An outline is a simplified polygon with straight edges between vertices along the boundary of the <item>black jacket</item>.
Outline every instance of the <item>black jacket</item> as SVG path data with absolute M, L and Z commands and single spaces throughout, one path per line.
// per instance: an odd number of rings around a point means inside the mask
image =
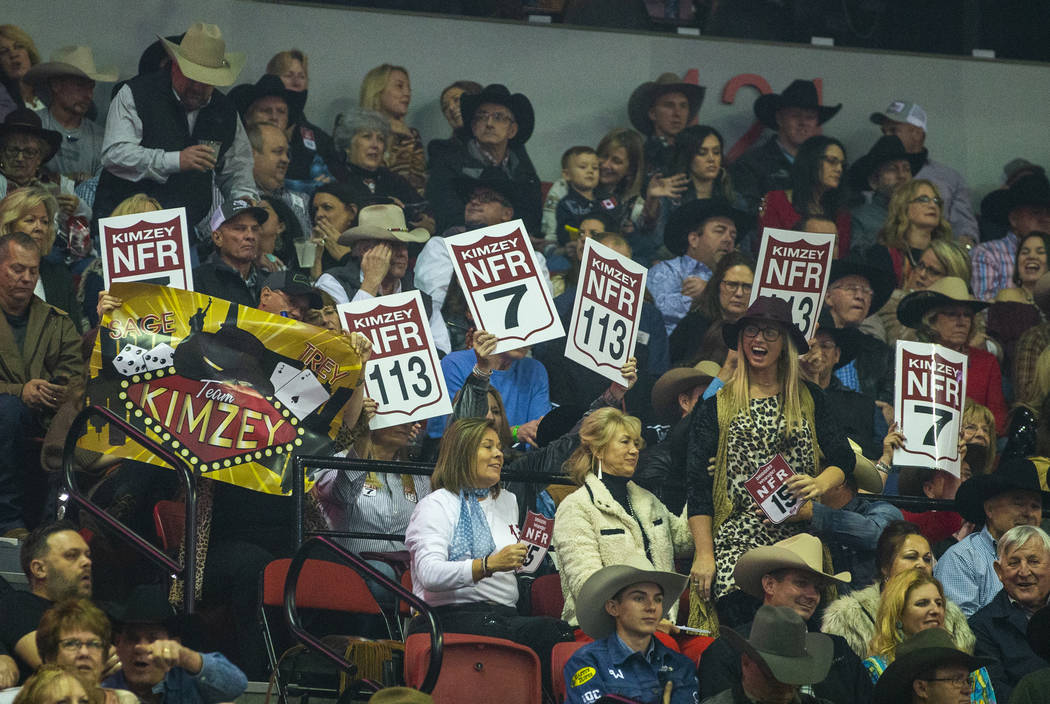
M 863 344 L 857 345 L 856 356 L 854 361 L 859 380 L 861 393 L 877 401 L 882 401 L 892 405 L 894 401 L 894 380 L 895 376 L 894 367 L 895 362 L 893 349 L 881 340 L 865 333 Z
M 779 145 L 777 135 L 773 134 L 766 142 L 749 150 L 739 157 L 729 168 L 734 188 L 746 201 L 750 213 L 757 213 L 759 203 L 765 194 L 774 190 L 787 190 L 792 188 L 790 173 L 791 165 Z
M 348 257 L 342 266 L 327 269 L 325 273 L 331 275 L 342 287 L 346 293 L 348 300 L 352 300 L 360 288 L 361 278 L 360 261 Z M 415 289 L 412 273 L 407 273 L 401 280 L 402 291 L 410 291 Z M 426 313 L 428 317 L 432 314 L 432 298 L 427 294 L 420 291 Z
M 263 274 L 256 270 L 254 280 L 250 285 L 240 274 L 222 260 L 218 252 L 213 252 L 206 261 L 193 270 L 194 289 L 197 293 L 212 296 L 253 308 L 258 306 Z
M 997 701 L 1007 702 L 1014 687 L 1026 675 L 1048 665 L 1029 646 L 1026 635 L 1029 619 L 1020 607 L 1011 603 L 1007 592 L 1003 588 L 992 600 L 969 618 L 969 623 L 977 640 L 973 655 L 994 658 L 997 662 L 987 668 L 991 678 Z
M 686 467 L 684 462 L 675 461 L 675 458 L 684 456 L 688 440 L 689 416 L 675 424 L 665 439 L 658 444 L 644 448 L 640 455 L 633 481 L 655 495 L 668 509 L 674 515 L 680 514 L 686 503 Z
M 882 438 L 875 437 L 874 424 L 876 405 L 871 397 L 849 389 L 836 377 L 832 376 L 828 387 L 823 390 L 832 414 L 839 419 L 842 431 L 861 446 L 865 457 L 880 457 L 882 450 L 881 444 Z

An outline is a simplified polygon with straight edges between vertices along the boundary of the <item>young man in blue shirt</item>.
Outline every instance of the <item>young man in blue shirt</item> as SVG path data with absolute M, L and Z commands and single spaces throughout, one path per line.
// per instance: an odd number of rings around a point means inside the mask
M 592 575 L 584 584 L 576 601 L 579 624 L 586 634 L 596 639 L 576 652 L 566 665 L 564 672 L 568 704 L 592 704 L 606 694 L 616 694 L 644 703 L 695 704 L 698 700 L 698 688 L 694 663 L 687 657 L 670 649 L 653 636 L 660 621 L 677 601 L 687 582 L 687 577 L 671 572 L 657 571 L 644 559 L 630 558 L 626 564 L 606 566 Z

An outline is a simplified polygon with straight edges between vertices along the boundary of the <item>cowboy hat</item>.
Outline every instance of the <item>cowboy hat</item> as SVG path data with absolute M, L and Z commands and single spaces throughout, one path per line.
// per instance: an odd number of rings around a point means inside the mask
M 597 640 L 610 636 L 616 632 L 616 620 L 605 609 L 606 602 L 614 597 L 621 589 L 638 583 L 649 582 L 659 585 L 663 592 L 663 606 L 662 617 L 666 617 L 669 611 L 677 602 L 688 581 L 688 577 L 672 572 L 654 570 L 650 562 L 641 556 L 625 556 L 623 564 L 605 566 L 590 576 L 583 585 L 576 600 L 578 621 L 581 629 L 589 636 Z
M 425 243 L 431 235 L 423 228 L 407 229 L 403 209 L 393 204 L 380 204 L 363 207 L 358 216 L 358 225 L 350 228 L 343 232 L 338 243 L 344 246 L 351 246 L 355 241 L 372 239 L 410 243 Z
M 924 315 L 935 308 L 942 306 L 964 305 L 976 313 L 986 308 L 991 304 L 977 299 L 971 294 L 965 281 L 955 276 L 945 276 L 934 283 L 927 289 L 913 292 L 907 295 L 901 300 L 897 310 L 897 319 L 905 326 L 916 329 L 920 327 Z
M 777 323 L 786 329 L 797 348 L 799 355 L 805 352 L 810 348 L 803 331 L 794 323 L 790 304 L 783 299 L 771 296 L 759 296 L 737 321 L 725 324 L 722 330 L 723 340 L 730 349 L 737 350 L 739 333 L 748 323 L 758 321 L 765 321 Z
M 478 177 L 473 177 L 462 175 L 454 177 L 453 184 L 457 194 L 465 204 L 476 188 L 487 188 L 502 196 L 513 208 L 517 197 L 516 186 L 503 173 L 499 168 L 489 167 L 484 169 Z
M 273 291 L 280 291 L 290 296 L 302 296 L 306 298 L 311 309 L 320 309 L 324 307 L 324 302 L 319 291 L 314 285 L 308 274 L 299 271 L 283 270 L 272 273 L 262 282 L 262 286 Z
M 773 571 L 781 569 L 798 569 L 809 573 L 824 581 L 834 581 L 846 586 L 851 583 L 851 575 L 848 571 L 831 575 L 823 570 L 823 548 L 820 539 L 809 533 L 801 533 L 770 545 L 753 548 L 744 553 L 739 559 L 734 571 L 734 578 L 739 589 L 762 600 L 764 594 L 762 578 Z
M 234 103 L 239 113 L 243 119 L 253 103 L 265 97 L 277 97 L 285 102 L 291 113 L 291 103 L 288 91 L 279 77 L 271 74 L 263 74 L 255 84 L 241 84 L 231 89 L 228 96 Z
M 851 438 L 847 438 L 856 459 L 855 466 L 852 476 L 858 489 L 873 494 L 881 493 L 885 487 L 880 474 L 871 460 L 864 456 L 861 446 Z
M 955 498 L 956 511 L 966 520 L 981 526 L 986 522 L 984 502 L 1000 494 L 1016 490 L 1038 492 L 1044 504 L 1050 500 L 1050 493 L 1043 491 L 1035 464 L 1029 459 L 1015 457 L 1003 459 L 994 473 L 986 474 L 976 474 L 961 484 L 958 489 Z
M 654 102 L 662 95 L 675 92 L 683 94 L 689 103 L 689 114 L 687 124 L 696 117 L 703 101 L 707 89 L 698 85 L 682 81 L 676 74 L 668 72 L 662 74 L 654 81 L 645 82 L 637 87 L 631 94 L 628 104 L 628 111 L 630 122 L 640 132 L 646 135 L 651 135 L 653 131 L 653 124 L 648 114 Z
M 39 115 L 31 109 L 22 107 L 14 110 L 7 114 L 0 126 L 0 144 L 8 136 L 12 134 L 27 134 L 45 142 L 48 148 L 43 157 L 41 163 L 46 163 L 58 152 L 62 142 L 62 136 L 59 132 L 42 128 L 42 123 Z
M 220 29 L 217 25 L 195 22 L 185 33 L 179 44 L 157 35 L 169 57 L 176 62 L 183 75 L 188 79 L 212 86 L 229 86 L 235 82 L 245 62 L 245 54 L 241 52 L 226 52 L 226 45 Z
M 473 123 L 475 113 L 482 104 L 490 103 L 504 106 L 510 110 L 518 127 L 516 135 L 508 141 L 512 144 L 523 144 L 529 140 L 535 125 L 535 117 L 532 105 L 528 98 L 520 93 L 511 94 L 505 85 L 499 84 L 491 84 L 484 87 L 479 94 L 463 94 L 460 100 L 461 112 L 464 126 L 469 130 Z
M 950 634 L 942 628 L 936 627 L 922 630 L 908 638 L 897 646 L 894 660 L 885 670 L 876 682 L 871 704 L 902 704 L 913 701 L 911 694 L 913 683 L 921 675 L 935 668 L 961 664 L 969 673 L 997 662 L 992 658 L 972 656 L 957 648 Z
M 708 383 L 720 373 L 720 366 L 716 362 L 705 360 L 691 367 L 680 367 L 671 369 L 664 373 L 654 384 L 651 391 L 651 405 L 657 416 L 662 419 L 672 419 L 676 421 L 680 418 L 680 408 L 678 404 L 678 395 L 700 385 Z
M 748 215 L 719 199 L 703 199 L 690 201 L 677 208 L 671 213 L 664 230 L 664 243 L 668 250 L 677 256 L 683 256 L 688 249 L 688 235 L 692 232 L 699 231 L 708 220 L 719 217 L 731 219 L 739 234 L 746 230 Z
M 1033 294 L 1033 298 L 1035 303 L 1045 314 L 1050 315 L 1050 271 L 1042 275 L 1037 281 L 1034 287 Z
M 48 62 L 38 63 L 27 72 L 23 80 L 34 85 L 45 82 L 49 78 L 61 76 L 74 76 L 100 82 L 113 82 L 118 79 L 119 73 L 116 67 L 96 68 L 92 49 L 88 46 L 79 45 L 65 47 L 53 53 Z
M 902 160 L 908 161 L 909 157 L 899 137 L 895 135 L 884 135 L 877 140 L 868 152 L 854 163 L 849 173 L 856 192 L 871 190 L 870 177 L 884 165 L 891 162 Z
M 896 280 L 892 272 L 862 263 L 849 260 L 837 259 L 832 262 L 828 285 L 828 291 L 838 281 L 848 276 L 859 276 L 866 279 L 873 291 L 871 302 L 868 311 L 868 315 L 872 315 L 881 309 L 889 299 L 896 286 Z
M 176 634 L 185 619 L 179 615 L 168 601 L 168 589 L 159 585 L 146 585 L 136 586 L 127 598 L 105 604 L 104 610 L 118 628 L 128 624 L 159 624 L 166 628 L 170 634 Z
M 264 368 L 273 356 L 256 336 L 234 324 L 223 323 L 216 333 L 194 332 L 175 348 L 172 364 L 179 375 L 195 380 L 212 379 L 220 381 L 235 381 L 251 385 L 260 395 L 271 396 L 275 390 L 269 375 L 275 365 L 269 364 L 270 372 Z
M 1009 185 L 992 191 L 982 199 L 980 212 L 983 219 L 1009 227 L 1009 213 L 1016 207 L 1027 205 L 1048 205 L 1050 187 L 1045 170 L 1032 164 L 1033 171 L 1018 177 L 1013 181 L 1006 181 Z
M 823 124 L 837 114 L 842 107 L 841 103 L 835 106 L 824 106 L 820 104 L 815 82 L 798 79 L 790 84 L 781 94 L 770 93 L 760 96 L 755 102 L 753 108 L 756 118 L 763 124 L 773 130 L 778 129 L 775 118 L 776 111 L 784 107 L 797 107 L 817 110 L 819 124 Z
M 864 343 L 864 334 L 855 328 L 849 327 L 837 328 L 829 309 L 825 307 L 821 312 L 818 321 L 818 327 L 815 334 L 828 334 L 840 351 L 839 359 L 833 366 L 834 371 L 848 364 L 855 359 L 858 351 Z
M 824 681 L 832 663 L 833 653 L 833 643 L 829 637 L 821 633 L 809 633 L 802 618 L 792 608 L 763 605 L 758 609 L 750 631 L 750 636 L 747 640 L 731 628 L 723 627 L 721 633 L 733 648 L 746 655 L 780 683 L 792 685 L 805 685 Z

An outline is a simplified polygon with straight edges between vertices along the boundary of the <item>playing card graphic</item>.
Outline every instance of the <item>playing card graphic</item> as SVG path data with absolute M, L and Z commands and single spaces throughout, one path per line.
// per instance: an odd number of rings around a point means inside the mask
M 145 371 L 146 367 L 143 360 L 143 355 L 147 352 L 144 348 L 131 344 L 127 344 L 113 360 L 113 364 L 117 371 L 125 376 L 131 376 Z
M 300 372 L 275 392 L 275 396 L 300 419 L 310 415 L 313 411 L 329 399 L 329 394 L 310 370 Z
M 270 380 L 275 391 L 278 390 L 291 380 L 297 376 L 302 370 L 284 362 L 278 362 L 270 376 Z
M 161 343 L 144 353 L 141 358 L 146 371 L 154 371 L 158 369 L 164 369 L 173 365 L 174 353 L 174 349 L 169 345 L 165 343 Z

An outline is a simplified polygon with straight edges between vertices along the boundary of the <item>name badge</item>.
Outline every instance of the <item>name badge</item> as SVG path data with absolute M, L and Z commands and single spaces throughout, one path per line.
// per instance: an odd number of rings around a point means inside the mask
M 308 128 L 301 128 L 301 135 L 304 146 L 311 151 L 316 151 L 317 147 L 316 146 L 314 133 L 312 129 Z
M 364 498 L 369 498 L 375 496 L 377 488 L 373 486 L 365 485 L 362 489 L 361 496 Z

